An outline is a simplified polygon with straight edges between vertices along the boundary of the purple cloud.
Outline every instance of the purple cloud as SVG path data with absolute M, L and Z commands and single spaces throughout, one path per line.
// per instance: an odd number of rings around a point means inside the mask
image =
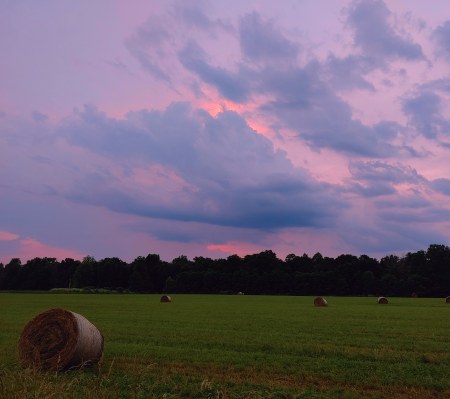
M 421 183 L 426 181 L 423 176 L 419 175 L 415 169 L 409 166 L 404 166 L 399 164 L 395 165 L 380 161 L 373 161 L 365 162 L 358 161 L 354 162 L 351 162 L 349 168 L 352 175 L 355 179 L 369 181 L 383 181 L 393 183 Z
M 275 63 L 290 61 L 295 61 L 298 50 L 298 45 L 284 37 L 275 26 L 273 22 L 264 20 L 257 12 L 253 12 L 245 15 L 239 20 L 239 35 L 241 50 L 245 58 L 256 63 L 262 62 Z
M 181 63 L 185 68 L 198 76 L 202 81 L 215 87 L 221 95 L 230 100 L 236 102 L 243 102 L 248 100 L 248 89 L 243 78 L 235 73 L 230 72 L 223 68 L 210 65 L 206 60 L 206 54 L 196 43 L 191 41 L 180 51 L 178 55 Z
M 389 141 L 396 136 L 395 123 L 387 121 L 373 127 L 367 126 L 353 118 L 350 106 L 340 98 L 331 89 L 320 77 L 320 64 L 312 63 L 301 69 L 292 70 L 288 72 L 276 71 L 265 71 L 264 78 L 260 77 L 262 90 L 276 95 L 276 99 L 271 101 L 263 106 L 261 110 L 273 113 L 281 123 L 298 132 L 299 137 L 308 143 L 311 147 L 317 149 L 326 148 L 349 154 L 356 154 L 368 157 L 386 157 L 391 156 L 399 150 Z
M 173 10 L 174 14 L 180 22 L 186 25 L 189 29 L 196 28 L 205 32 L 210 35 L 215 35 L 218 30 L 232 31 L 233 27 L 227 22 L 220 18 L 213 19 L 205 12 L 204 5 L 198 2 L 194 2 L 190 4 L 184 1 L 177 3 Z
M 143 68 L 155 78 L 166 82 L 170 82 L 171 78 L 162 61 L 167 53 L 167 48 L 171 38 L 170 27 L 167 22 L 162 18 L 150 17 L 147 22 L 139 27 L 133 35 L 125 40 L 125 46 L 134 57 L 139 61 Z
M 450 55 L 450 20 L 448 20 L 434 30 L 433 35 L 433 37 L 438 44 L 440 48 L 439 50 L 446 56 Z
M 449 121 L 442 116 L 443 105 L 439 95 L 430 91 L 423 91 L 412 97 L 403 101 L 403 109 L 408 116 L 412 125 L 416 128 L 415 129 L 426 137 L 432 139 L 438 138 L 442 134 L 447 136 L 450 132 L 450 126 Z
M 384 1 L 378 0 L 357 0 L 352 3 L 348 9 L 347 23 L 354 31 L 354 42 L 365 54 L 379 58 L 383 57 L 387 59 L 392 58 L 402 58 L 408 60 L 416 60 L 425 59 L 420 45 L 399 35 L 390 24 L 388 20 L 391 14 Z
M 431 181 L 431 187 L 435 190 L 445 195 L 450 196 L 450 179 L 446 178 L 438 178 L 440 179 L 435 179 Z
M 349 169 L 354 181 L 350 186 L 350 190 L 358 192 L 365 197 L 376 197 L 397 194 L 396 184 L 405 183 L 416 184 L 427 183 L 426 179 L 418 174 L 416 170 L 410 167 L 398 164 L 394 165 L 378 160 L 365 162 L 359 161 L 350 162 Z
M 374 85 L 367 80 L 364 76 L 370 72 L 375 68 L 376 64 L 375 60 L 371 57 L 351 55 L 344 58 L 339 58 L 332 54 L 330 54 L 324 66 L 325 70 L 330 77 L 330 84 L 335 88 L 339 90 L 343 90 L 362 89 L 371 91 L 375 91 Z
M 122 182 L 108 170 L 98 170 L 83 177 L 72 190 L 70 199 L 106 207 L 114 211 L 155 218 L 184 221 L 190 221 L 227 226 L 267 229 L 296 226 L 320 226 L 346 204 L 337 198 L 332 187 L 314 181 L 306 171 L 293 167 L 283 152 L 274 150 L 271 142 L 248 127 L 244 119 L 234 112 L 223 112 L 215 118 L 202 111 L 192 110 L 185 104 L 174 104 L 162 113 L 143 111 L 129 115 L 125 121 L 116 121 L 89 107 L 62 126 L 62 132 L 74 143 L 123 163 L 123 167 L 132 171 L 133 167 L 163 165 L 183 185 L 173 188 L 174 192 L 170 200 L 164 196 L 164 184 L 154 185 L 157 191 L 130 192 L 126 187 L 122 188 Z

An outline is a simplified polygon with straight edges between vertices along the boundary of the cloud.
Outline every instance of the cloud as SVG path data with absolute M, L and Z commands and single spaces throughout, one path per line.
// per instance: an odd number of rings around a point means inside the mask
M 364 253 L 378 254 L 379 257 L 383 257 L 391 253 L 398 254 L 402 254 L 409 251 L 422 250 L 431 243 L 447 242 L 444 234 L 434 227 L 422 223 L 418 223 L 408 218 L 415 213 L 409 213 L 404 215 L 404 219 L 409 221 L 399 223 L 397 219 L 390 220 L 391 216 L 397 216 L 396 212 L 382 214 L 374 225 L 369 225 L 368 221 L 363 225 L 355 227 L 351 230 L 344 232 L 345 242 L 351 242 L 357 248 L 363 248 Z
M 450 218 L 450 211 L 436 204 L 428 195 L 421 193 L 419 189 L 414 188 L 398 191 L 395 195 L 377 196 L 373 198 L 355 199 L 353 206 L 341 222 L 347 227 L 341 230 L 341 236 L 345 243 L 351 243 L 357 248 L 362 248 L 369 253 L 378 254 L 378 256 L 384 256 L 391 252 L 398 253 L 421 249 L 433 242 L 445 242 Z
M 443 195 L 450 195 L 445 168 L 449 117 L 445 106 L 450 93 L 450 82 L 439 58 L 435 63 L 417 62 L 439 45 L 443 55 L 447 53 L 448 21 L 435 29 L 430 43 L 429 30 L 408 31 L 414 22 L 414 5 L 392 6 L 387 2 L 371 0 L 350 2 L 343 21 L 337 21 L 338 3 L 327 8 L 316 5 L 274 11 L 267 2 L 256 7 L 247 2 L 232 4 L 176 0 L 141 10 L 136 7 L 113 32 L 102 32 L 106 42 L 78 43 L 84 54 L 99 55 L 86 59 L 68 50 L 68 54 L 86 64 L 87 76 L 97 82 L 99 74 L 112 77 L 101 91 L 69 81 L 60 107 L 26 99 L 12 86 L 0 104 L 7 114 L 0 115 L 0 179 L 3 196 L 1 220 L 0 246 L 18 251 L 21 237 L 33 237 L 28 246 L 39 250 L 38 242 L 49 248 L 72 248 L 103 256 L 139 254 L 151 246 L 167 254 L 188 249 L 193 256 L 269 248 L 296 248 L 300 251 L 327 248 L 361 251 L 420 248 L 447 234 L 442 226 L 448 217 Z M 29 75 L 32 82 L 42 82 L 34 89 L 40 99 L 47 80 L 34 80 L 34 70 L 25 62 L 16 74 Z M 138 88 L 133 95 L 116 97 L 124 86 Z M 394 14 L 388 9 L 412 9 L 411 17 Z M 73 107 L 85 101 L 99 105 L 87 105 L 67 115 Z M 19 101 L 28 106 L 25 119 L 20 116 Z M 79 65 L 69 61 L 72 69 L 62 72 L 69 76 Z M 136 62 L 145 73 L 135 72 Z M 19 232 L 19 238 L 4 233 Z M 17 109 L 7 102 L 18 101 Z M 145 20 L 139 27 L 132 24 Z
M 394 29 L 389 22 L 391 13 L 384 2 L 380 0 L 357 0 L 352 3 L 347 11 L 347 22 L 354 32 L 354 43 L 362 50 L 364 54 L 377 58 L 381 57 L 390 58 L 400 58 L 408 60 L 418 60 L 425 59 L 420 45 L 410 40 L 399 35 Z
M 437 43 L 443 56 L 447 57 L 450 53 L 450 21 L 445 21 L 444 23 L 435 29 L 432 35 L 432 37 Z
M 330 84 L 338 90 L 344 90 L 361 89 L 371 91 L 375 91 L 375 86 L 363 77 L 377 67 L 376 66 L 376 62 L 372 57 L 352 55 L 342 58 L 337 58 L 334 54 L 330 54 L 327 59 L 324 65 L 324 69 L 330 77 Z
M 385 211 L 380 212 L 380 216 L 385 220 L 402 225 L 407 224 L 412 225 L 415 223 L 427 224 L 432 223 L 450 222 L 450 209 L 442 208 L 431 206 L 419 210 L 421 212 L 417 212 L 413 209 L 402 208 L 383 210 Z
M 164 63 L 164 59 L 170 51 L 170 43 L 171 35 L 170 30 L 171 24 L 167 19 L 161 16 L 154 16 L 149 18 L 146 22 L 137 29 L 135 33 L 126 39 L 124 44 L 128 50 L 140 63 L 145 70 L 157 79 L 167 82 L 171 82 L 171 73 L 167 69 L 166 63 Z
M 208 250 L 214 251 L 218 251 L 229 255 L 234 254 L 242 257 L 249 254 L 261 252 L 264 248 L 259 245 L 249 243 L 245 243 L 233 241 L 229 241 L 222 244 L 210 244 L 207 246 Z
M 295 61 L 298 50 L 298 44 L 293 42 L 288 39 L 277 29 L 272 21 L 264 21 L 258 12 L 254 12 L 244 15 L 239 22 L 239 37 L 241 50 L 245 58 L 252 62 L 258 63 L 260 62 L 277 63 L 289 61 Z
M 187 104 L 174 104 L 163 112 L 145 111 L 129 114 L 126 120 L 115 120 L 89 107 L 65 122 L 62 131 L 71 142 L 115 160 L 122 167 L 113 174 L 107 170 L 97 170 L 85 175 L 77 184 L 70 195 L 73 200 L 104 206 L 115 211 L 149 217 L 248 228 L 275 229 L 290 226 L 320 226 L 346 204 L 335 195 L 332 187 L 317 182 L 304 170 L 294 167 L 283 152 L 275 150 L 271 142 L 251 129 L 243 118 L 234 112 L 223 112 L 214 117 L 203 111 L 191 109 Z M 147 171 L 149 185 L 136 184 L 136 169 Z M 164 178 L 157 181 L 151 173 L 158 166 Z
M 403 101 L 403 109 L 409 118 L 410 123 L 414 126 L 417 131 L 426 137 L 432 139 L 437 139 L 441 134 L 448 135 L 449 133 L 450 123 L 442 115 L 442 110 L 443 106 L 441 97 L 437 94 L 427 90 L 420 91 L 415 96 L 408 98 Z
M 430 182 L 431 187 L 435 190 L 445 195 L 450 196 L 450 179 L 444 178 L 438 178 L 440 179 L 435 179 Z
M 315 62 L 311 62 L 303 68 L 298 68 L 285 72 L 277 70 L 266 70 L 263 76 L 259 77 L 262 91 L 272 94 L 276 97 L 262 106 L 262 111 L 271 113 L 276 116 L 280 124 L 297 132 L 300 138 L 313 148 L 318 149 L 324 148 L 347 154 L 385 158 L 395 154 L 401 149 L 390 143 L 395 138 L 400 130 L 399 125 L 393 122 L 384 121 L 374 126 L 367 126 L 353 118 L 351 107 L 332 90 L 320 76 L 320 66 Z
M 208 6 L 203 2 L 191 2 L 191 4 L 186 1 L 179 1 L 174 8 L 173 13 L 179 23 L 185 24 L 188 29 L 195 28 L 206 32 L 210 35 L 215 35 L 218 30 L 233 31 L 233 26 L 220 18 L 212 19 L 206 14 L 205 9 Z
M 171 89 L 180 94 L 179 88 L 185 83 L 185 74 L 179 62 L 185 62 L 184 67 L 194 73 L 204 76 L 205 80 L 228 93 L 226 86 L 232 83 L 232 77 L 222 68 L 213 66 L 200 56 L 200 46 L 191 44 L 200 39 L 203 43 L 212 42 L 217 47 L 218 33 L 233 33 L 233 26 L 219 18 L 214 20 L 208 16 L 205 11 L 206 4 L 201 4 L 197 2 L 179 2 L 171 5 L 172 9 L 160 14 L 154 14 L 141 25 L 126 39 L 124 43 L 130 54 L 139 62 L 143 69 L 156 79 L 166 83 Z M 189 50 L 195 51 L 191 56 Z
M 377 160 L 375 161 L 350 161 L 349 166 L 349 170 L 354 181 L 349 187 L 350 190 L 358 193 L 365 197 L 376 197 L 396 194 L 397 190 L 395 186 L 399 184 L 406 183 L 416 185 L 427 182 L 425 178 L 418 174 L 416 170 L 408 166 L 404 166 L 399 164 L 393 165 L 387 162 Z
M 27 238 L 20 241 L 20 247 L 21 247 L 17 256 L 23 261 L 37 257 L 53 257 L 62 260 L 66 258 L 70 258 L 77 259 L 81 260 L 85 255 L 73 250 L 51 246 L 41 242 L 39 240 L 31 238 Z
M 426 181 L 424 177 L 418 174 L 418 172 L 413 168 L 409 166 L 404 166 L 400 164 L 393 165 L 389 163 L 377 160 L 378 161 L 369 161 L 365 162 L 361 161 L 356 161 L 350 162 L 349 169 L 354 179 L 369 181 L 382 181 L 396 184 L 401 183 L 420 183 Z
M 446 78 L 440 78 L 434 80 L 428 81 L 420 85 L 420 90 L 423 92 L 433 92 L 437 91 L 439 92 L 450 93 L 450 79 Z
M 0 231 L 0 241 L 13 241 L 18 239 L 19 237 L 17 234 L 11 233 L 7 231 Z
M 32 115 L 33 119 L 37 122 L 46 122 L 48 120 L 48 116 L 44 114 L 37 111 L 33 111 Z
M 8 262 L 13 258 L 20 258 L 23 264 L 27 261 L 36 257 L 52 257 L 61 260 L 66 258 L 81 259 L 85 256 L 78 252 L 73 250 L 49 245 L 33 238 L 21 238 L 18 236 L 13 234 L 14 238 L 10 238 L 0 239 L 0 261 L 6 264 Z M 0 236 L 5 237 L 4 232 L 0 232 Z
M 248 100 L 248 88 L 247 88 L 244 80 L 239 74 L 233 73 L 221 67 L 216 67 L 209 64 L 206 60 L 206 53 L 193 41 L 189 41 L 178 54 L 179 60 L 184 67 L 198 76 L 202 81 L 215 87 L 223 97 L 232 101 L 240 103 Z
M 163 49 L 171 48 L 168 53 L 161 52 L 158 62 L 164 63 L 163 58 L 176 56 L 177 62 L 171 62 L 171 69 L 175 63 L 196 77 L 199 81 L 190 82 L 196 87 L 196 95 L 202 95 L 201 83 L 215 88 L 221 98 L 240 104 L 258 103 L 258 110 L 270 119 L 276 119 L 279 126 L 297 132 L 298 138 L 315 150 L 328 149 L 341 153 L 372 157 L 386 158 L 408 149 L 392 144 L 401 131 L 400 125 L 385 120 L 370 127 L 353 118 L 353 111 L 349 104 L 340 97 L 336 90 L 364 89 L 374 92 L 376 87 L 365 77 L 379 66 L 379 55 L 371 51 L 366 54 L 352 55 L 341 58 L 331 54 L 323 63 L 314 57 L 302 67 L 297 59 L 300 44 L 289 39 L 282 33 L 273 20 L 266 20 L 257 12 L 243 14 L 239 21 L 239 42 L 243 59 L 229 62 L 214 62 L 215 54 L 200 36 L 195 37 L 196 33 L 186 31 L 186 37 L 167 38 L 153 35 L 148 23 L 142 26 L 133 37 L 140 38 L 145 54 L 154 57 L 160 44 L 164 42 Z M 362 26 L 357 20 L 360 14 L 367 19 L 369 24 L 381 23 L 382 37 L 385 42 L 383 49 L 385 53 L 407 56 L 408 42 L 397 35 L 387 22 L 389 12 L 383 2 L 360 3 L 355 2 L 349 12 L 349 19 L 353 24 L 358 38 L 362 35 Z M 187 6 L 174 14 L 188 24 L 194 24 L 202 31 L 212 22 L 204 11 Z M 370 43 L 358 39 L 365 47 L 370 48 Z M 371 15 L 371 10 L 375 12 L 375 17 Z M 167 26 L 161 32 L 167 32 Z

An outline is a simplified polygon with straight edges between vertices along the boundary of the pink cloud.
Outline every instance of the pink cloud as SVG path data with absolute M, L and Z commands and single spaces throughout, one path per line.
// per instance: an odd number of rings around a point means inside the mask
M 19 252 L 14 256 L 20 258 L 23 263 L 29 260 L 37 257 L 41 258 L 48 257 L 53 257 L 62 260 L 66 258 L 70 258 L 77 259 L 81 260 L 85 255 L 73 250 L 69 249 L 51 246 L 32 238 L 27 238 L 20 241 L 20 245 Z
M 0 231 L 0 241 L 12 241 L 17 239 L 20 237 L 16 234 L 5 231 Z
M 235 254 L 239 256 L 243 256 L 256 253 L 265 250 L 261 247 L 253 244 L 238 242 L 233 242 L 231 241 L 226 243 L 220 244 L 213 244 L 207 245 L 207 249 L 211 251 L 217 251 L 225 253 L 231 255 Z

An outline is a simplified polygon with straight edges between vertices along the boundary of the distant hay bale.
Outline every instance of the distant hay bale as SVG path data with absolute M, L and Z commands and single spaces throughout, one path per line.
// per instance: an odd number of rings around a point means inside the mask
M 411 297 L 414 298 L 418 298 L 418 294 L 416 292 L 412 292 Z
M 377 303 L 380 304 L 388 304 L 388 299 L 386 297 L 380 296 L 382 297 L 378 297 Z
M 19 340 L 19 357 L 23 366 L 46 370 L 54 370 L 59 371 L 95 365 L 100 361 L 103 351 L 104 338 L 98 329 L 84 317 L 76 313 L 55 307 L 36 316 L 24 327 Z
M 447 296 L 445 300 L 447 304 L 450 304 L 450 296 Z
M 314 306 L 319 307 L 324 307 L 328 306 L 327 300 L 325 298 L 321 297 L 316 297 L 314 300 Z
M 168 303 L 172 301 L 171 297 L 167 295 L 163 295 L 162 297 L 161 295 L 160 302 L 164 303 Z

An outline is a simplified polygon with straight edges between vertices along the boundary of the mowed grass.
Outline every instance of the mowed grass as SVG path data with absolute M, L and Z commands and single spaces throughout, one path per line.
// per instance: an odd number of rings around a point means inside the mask
M 389 305 L 378 305 L 375 298 L 330 297 L 328 308 L 315 308 L 311 297 L 173 295 L 173 303 L 161 304 L 158 295 L 106 295 L 1 293 L 0 298 L 0 398 L 7 398 L 183 398 L 401 398 L 450 398 L 450 305 L 446 305 L 443 299 L 407 298 L 391 298 Z M 17 342 L 24 325 L 39 313 L 53 307 L 61 307 L 82 314 L 101 330 L 105 338 L 104 356 L 99 371 L 86 370 L 59 374 L 25 370 L 18 366 Z

